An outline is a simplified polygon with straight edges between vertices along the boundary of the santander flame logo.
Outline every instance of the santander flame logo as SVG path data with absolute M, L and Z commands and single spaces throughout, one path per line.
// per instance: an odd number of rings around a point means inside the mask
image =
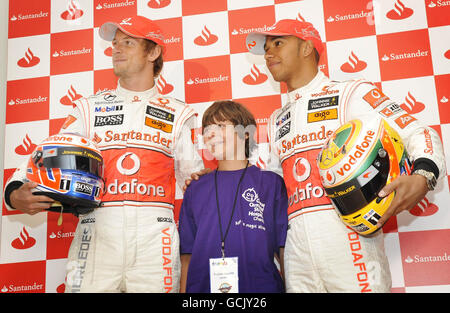
M 28 155 L 32 153 L 37 146 L 37 145 L 33 143 L 27 134 L 25 138 L 23 140 L 23 144 L 20 145 L 15 148 L 15 152 L 19 155 Z
M 174 87 L 169 83 L 167 82 L 163 76 L 164 75 L 160 75 L 157 82 L 157 88 L 160 94 L 164 95 L 168 94 L 173 91 Z
M 212 34 L 210 30 L 205 25 L 202 31 L 200 36 L 196 37 L 194 40 L 194 42 L 196 45 L 205 46 L 211 45 L 218 41 L 218 37 L 216 35 Z
M 431 203 L 426 197 L 420 201 L 415 207 L 408 211 L 413 215 L 416 216 L 429 216 L 434 214 L 440 209 L 433 203 Z
M 150 0 L 147 4 L 149 8 L 158 9 L 163 8 L 171 4 L 171 0 Z
M 83 97 L 82 95 L 78 94 L 74 87 L 71 85 L 67 92 L 67 94 L 60 99 L 60 103 L 64 105 L 71 106 L 69 105 L 75 106 L 75 104 L 73 102 Z
M 444 53 L 444 56 L 448 59 L 450 59 L 450 49 L 448 50 Z
M 269 77 L 265 74 L 260 72 L 260 71 L 256 66 L 254 63 L 250 71 L 250 74 L 246 75 L 243 79 L 243 81 L 245 84 L 252 85 L 257 85 L 265 82 L 268 78 Z
M 30 236 L 25 227 L 23 227 L 21 232 L 20 233 L 19 237 L 18 237 L 11 242 L 11 246 L 16 249 L 21 249 L 21 250 L 30 248 L 35 245 L 36 241 L 33 237 Z
M 80 4 L 76 1 L 74 0 L 70 0 L 67 5 L 67 10 L 65 11 L 61 14 L 61 18 L 65 20 L 74 20 L 80 18 L 84 13 L 81 9 L 81 8 Z
M 344 72 L 349 73 L 353 73 L 358 72 L 363 70 L 367 67 L 367 63 L 366 62 L 361 60 L 357 57 L 353 51 L 351 51 L 351 53 L 349 57 L 349 61 L 341 65 L 340 69 Z
M 21 67 L 31 67 L 36 65 L 40 62 L 40 58 L 34 55 L 30 48 L 28 48 L 26 52 L 24 57 L 18 60 L 17 64 Z
M 405 103 L 403 103 L 400 105 L 402 109 L 404 109 L 407 113 L 411 114 L 415 114 L 420 112 L 424 110 L 425 109 L 425 105 L 422 103 L 417 101 L 413 95 L 409 92 L 405 98 Z
M 387 12 L 386 17 L 392 20 L 398 20 L 405 19 L 411 16 L 414 12 L 411 8 L 406 7 L 400 0 L 396 0 L 396 2 L 393 9 Z

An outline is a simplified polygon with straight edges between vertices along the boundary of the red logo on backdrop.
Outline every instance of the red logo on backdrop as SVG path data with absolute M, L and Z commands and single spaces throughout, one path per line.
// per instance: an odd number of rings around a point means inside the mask
M 63 223 L 58 226 L 58 220 L 61 213 L 49 212 L 47 218 L 47 259 L 57 259 L 66 257 L 71 243 L 74 237 L 76 228 L 79 219 L 72 214 L 63 214 Z
M 134 0 L 94 0 L 94 4 L 93 7 L 95 8 L 94 12 L 94 27 L 100 27 L 104 23 L 113 20 L 119 21 L 125 18 L 136 14 L 136 6 L 138 1 Z
M 409 214 L 410 213 L 415 216 L 429 216 L 434 214 L 439 210 L 438 206 L 433 203 L 431 203 L 426 197 L 420 201 L 416 206 L 409 210 Z
M 442 230 L 416 231 L 402 232 L 398 233 L 399 237 L 401 253 L 403 261 L 403 269 L 405 286 L 449 285 L 450 280 L 450 229 L 444 229 Z
M 400 105 L 402 109 L 404 109 L 407 113 L 411 114 L 415 114 L 420 112 L 424 110 L 425 109 L 425 105 L 422 103 L 417 101 L 413 95 L 409 92 L 408 93 L 408 94 L 405 98 L 405 102 Z
M 12 123 L 25 122 L 35 120 L 44 120 L 49 118 L 49 76 L 42 77 L 9 81 L 7 83 L 7 98 L 8 104 L 6 108 L 6 123 Z
M 9 1 L 9 16 L 8 38 L 13 38 L 30 36 L 50 33 L 50 14 L 51 0 L 41 0 L 39 1 Z
M 438 104 L 440 120 L 441 124 L 446 124 L 450 123 L 450 74 L 445 75 L 437 75 L 434 77 L 435 81 L 437 99 L 439 99 Z
M 19 155 L 28 155 L 32 153 L 37 146 L 37 145 L 32 142 L 27 133 L 26 135 L 22 142 L 24 142 L 23 143 L 15 148 L 15 152 Z
M 46 270 L 46 260 L 42 261 L 24 262 L 6 264 L 0 264 L 0 293 L 41 293 L 45 292 Z
M 51 34 L 51 54 L 50 74 L 54 75 L 77 72 L 88 71 L 93 70 L 93 29 L 82 30 L 56 33 Z
M 188 60 L 184 60 L 185 70 L 185 87 L 186 103 L 194 103 L 210 101 L 222 99 L 228 99 L 232 98 L 231 89 L 230 58 L 229 54 L 228 55 L 220 56 L 196 59 Z
M 202 30 L 201 35 L 200 35 L 194 39 L 194 43 L 197 45 L 202 46 L 206 46 L 211 45 L 218 41 L 218 37 L 216 35 L 212 34 L 210 30 L 206 27 L 206 24 Z
M 448 1 L 440 0 L 427 0 L 425 8 L 426 8 L 426 14 L 428 23 L 428 27 L 447 26 L 448 24 L 448 18 L 450 15 L 450 4 Z
M 349 57 L 349 61 L 341 65 L 340 69 L 344 72 L 349 73 L 353 73 L 358 72 L 363 70 L 367 67 L 367 63 L 366 62 L 361 60 L 355 55 L 353 51 L 351 51 L 351 53 Z
M 28 48 L 26 52 L 24 57 L 18 60 L 17 64 L 21 67 L 31 67 L 36 65 L 40 62 L 40 58 L 34 55 L 30 48 Z
M 107 56 L 112 57 L 112 47 L 109 47 L 104 50 L 104 54 Z
M 60 102 L 61 104 L 71 106 L 69 105 L 75 106 L 75 104 L 73 102 L 83 97 L 82 95 L 78 94 L 74 87 L 71 84 L 70 87 L 67 92 L 67 94 L 60 99 Z
M 448 59 L 450 59 L 450 50 L 447 50 L 444 54 L 444 56 Z
M 147 3 L 148 7 L 155 9 L 158 9 L 166 7 L 171 4 L 171 0 L 152 0 Z
M 74 0 L 70 0 L 67 4 L 67 10 L 65 11 L 61 14 L 61 18 L 65 20 L 74 20 L 80 18 L 84 13 L 81 8 L 80 4 L 76 1 Z
M 168 94 L 173 91 L 174 87 L 169 83 L 167 82 L 163 76 L 164 75 L 160 75 L 157 82 L 157 88 L 160 94 L 164 95 Z
M 166 19 L 162 20 L 158 20 L 158 24 L 165 35 L 164 42 L 166 46 L 166 51 L 164 55 L 164 61 L 168 61 L 179 60 L 183 59 L 183 41 L 182 20 L 181 16 L 174 18 Z
M 245 39 L 248 33 L 256 31 L 268 31 L 275 22 L 275 11 L 272 6 L 267 6 L 263 7 L 259 7 L 237 10 L 232 10 L 228 12 L 230 36 L 230 53 L 239 53 L 248 52 L 247 48 L 245 44 Z
M 375 24 L 373 21 L 373 8 L 372 1 L 365 1 L 343 0 L 339 1 L 331 0 L 323 0 L 324 15 L 325 21 L 325 28 L 327 36 L 327 41 L 360 37 L 364 36 L 375 35 Z
M 20 249 L 22 250 L 30 248 L 34 246 L 36 242 L 36 240 L 32 237 L 29 234 L 25 227 L 23 227 L 18 237 L 11 242 L 11 246 L 16 249 Z
M 393 9 L 387 12 L 386 17 L 393 20 L 398 20 L 405 19 L 411 16 L 414 12 L 411 8 L 406 7 L 400 0 L 396 0 L 395 4 Z
M 407 31 L 381 35 L 377 35 L 378 52 L 380 57 L 380 72 L 382 81 L 400 79 L 433 75 L 433 69 L 428 31 L 427 29 L 421 29 L 419 30 Z
M 246 75 L 243 79 L 243 81 L 245 84 L 252 85 L 257 85 L 265 82 L 268 78 L 269 77 L 265 74 L 260 72 L 260 70 L 256 66 L 254 63 L 252 67 L 250 70 L 250 74 Z

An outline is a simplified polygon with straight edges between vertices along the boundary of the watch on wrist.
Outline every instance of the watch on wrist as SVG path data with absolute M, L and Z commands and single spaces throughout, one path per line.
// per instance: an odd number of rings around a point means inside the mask
M 417 169 L 419 170 L 416 170 L 411 174 L 416 175 L 420 175 L 426 178 L 427 182 L 427 186 L 430 191 L 434 190 L 436 186 L 437 182 L 436 178 L 433 172 L 428 171 L 421 169 Z

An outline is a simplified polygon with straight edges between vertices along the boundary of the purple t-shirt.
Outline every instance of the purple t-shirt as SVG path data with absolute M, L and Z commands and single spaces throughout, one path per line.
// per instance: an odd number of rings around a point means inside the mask
M 274 253 L 278 253 L 280 247 L 284 247 L 286 238 L 287 226 L 287 209 L 288 205 L 287 194 L 283 179 L 278 175 L 269 171 L 263 171 L 255 166 L 249 166 L 241 183 L 238 194 L 235 210 L 225 243 L 225 257 L 238 257 L 239 292 L 259 292 L 276 293 L 284 291 L 284 284 L 274 261 Z M 216 198 L 214 175 L 216 171 L 203 176 L 197 181 L 193 181 L 185 192 L 179 219 L 180 249 L 181 254 L 192 254 L 189 266 L 187 279 L 186 292 L 210 292 L 209 258 L 221 258 L 221 239 Z M 244 169 L 233 171 L 219 171 L 217 179 L 222 231 L 224 236 L 230 219 L 237 186 Z

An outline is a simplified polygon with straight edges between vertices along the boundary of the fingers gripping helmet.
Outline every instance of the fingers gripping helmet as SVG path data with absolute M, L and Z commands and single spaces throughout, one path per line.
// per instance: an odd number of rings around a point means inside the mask
M 100 152 L 93 142 L 89 139 L 79 135 L 66 133 L 51 136 L 38 145 L 30 157 L 27 168 L 27 179 L 39 184 L 32 193 L 38 195 L 45 195 L 59 202 L 62 206 L 65 212 L 69 212 L 76 215 L 88 213 L 100 205 L 104 187 L 103 176 L 103 159 Z M 60 211 L 61 207 L 53 207 L 48 210 L 55 211 Z
M 377 229 L 376 224 L 386 211 L 393 199 L 394 192 L 384 198 L 379 198 L 378 193 L 382 188 L 400 175 L 410 173 L 410 165 L 405 147 L 398 133 L 392 128 L 382 118 L 372 118 L 364 120 L 352 120 L 339 127 L 327 140 L 318 156 L 318 167 L 324 189 L 344 223 L 362 235 L 368 235 L 374 233 Z

